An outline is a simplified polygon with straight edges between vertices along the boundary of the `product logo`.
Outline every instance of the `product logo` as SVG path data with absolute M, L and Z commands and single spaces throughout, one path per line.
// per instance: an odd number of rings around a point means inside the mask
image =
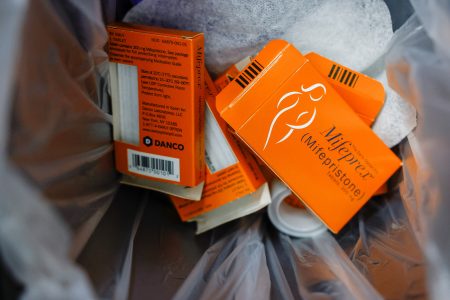
M 146 135 L 143 139 L 143 141 L 144 145 L 149 146 L 147 147 L 152 146 L 153 142 L 152 138 L 151 138 L 147 136 Z
M 322 83 L 317 83 L 307 87 L 301 86 L 301 91 L 295 91 L 289 92 L 283 95 L 279 100 L 277 104 L 277 109 L 280 109 L 280 107 L 288 98 L 297 97 L 294 103 L 280 110 L 275 116 L 270 125 L 269 129 L 263 150 L 265 150 L 270 140 L 274 130 L 274 128 L 277 124 L 278 119 L 289 111 L 296 108 L 300 104 L 300 100 L 303 100 L 305 95 L 309 96 L 309 100 L 315 102 L 320 101 L 326 93 L 326 88 Z M 288 130 L 286 134 L 279 139 L 276 143 L 277 144 L 281 143 L 286 140 L 291 136 L 294 131 L 304 129 L 312 124 L 316 116 L 317 112 L 315 106 L 312 114 L 308 111 L 301 111 L 297 116 L 295 120 L 291 123 L 285 123 L 283 127 L 287 127 Z M 309 114 L 311 114 L 310 118 L 305 120 L 305 116 Z
M 148 147 L 152 146 L 159 147 L 160 147 L 182 151 L 184 150 L 184 146 L 183 144 L 175 143 L 167 141 L 163 141 L 156 139 L 153 140 L 153 139 L 147 136 L 146 135 L 143 139 L 143 143 Z

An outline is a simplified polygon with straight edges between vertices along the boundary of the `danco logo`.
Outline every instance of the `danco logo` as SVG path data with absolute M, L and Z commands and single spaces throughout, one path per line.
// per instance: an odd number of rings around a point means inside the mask
M 322 83 L 317 83 L 307 87 L 301 86 L 301 92 L 297 91 L 288 92 L 282 96 L 279 100 L 277 104 L 277 110 L 284 103 L 286 99 L 293 97 L 297 97 L 294 103 L 280 110 L 276 115 L 272 121 L 270 126 L 263 150 L 265 150 L 270 140 L 275 126 L 279 126 L 277 124 L 278 119 L 284 114 L 291 110 L 296 108 L 297 106 L 301 106 L 301 100 L 306 101 L 302 95 L 308 95 L 310 101 L 316 102 L 321 100 L 326 93 L 326 88 Z M 276 144 L 281 143 L 286 140 L 291 136 L 294 131 L 299 130 L 306 128 L 312 124 L 316 116 L 317 112 L 315 106 L 312 112 L 307 111 L 303 111 L 298 114 L 296 119 L 291 123 L 285 123 L 284 126 L 288 130 L 286 134 L 277 141 Z M 307 115 L 310 114 L 312 115 L 305 121 L 302 117 Z

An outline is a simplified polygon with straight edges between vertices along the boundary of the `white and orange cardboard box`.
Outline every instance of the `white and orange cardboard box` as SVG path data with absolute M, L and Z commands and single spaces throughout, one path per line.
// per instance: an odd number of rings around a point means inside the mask
M 291 45 L 284 41 L 278 40 L 269 43 L 235 79 L 220 92 L 216 102 L 219 113 L 234 130 L 237 136 L 251 148 L 255 153 L 331 231 L 338 232 L 349 220 L 401 165 L 400 160 L 392 152 L 371 130 L 367 120 L 363 121 L 341 97 L 310 61 Z M 343 81 L 345 85 L 346 74 Z
M 156 190 L 194 200 L 200 200 L 205 174 L 204 149 L 204 37 L 202 33 L 151 27 L 147 26 L 118 23 L 108 26 L 109 40 L 108 47 L 112 101 L 116 168 L 123 174 L 123 183 Z
M 328 59 L 316 53 L 312 52 L 305 55 L 314 67 L 328 82 L 368 126 L 372 125 L 383 106 L 385 98 L 385 93 L 382 84 L 374 79 Z M 247 57 L 229 68 L 214 81 L 215 85 L 219 91 L 226 87 L 232 80 L 239 76 L 245 76 L 248 78 L 252 75 L 250 67 L 244 75 L 239 75 L 251 62 L 251 58 Z M 273 173 L 269 170 L 257 159 L 267 180 L 273 178 Z M 388 192 L 388 187 L 385 182 L 373 195 L 380 195 Z M 253 70 L 257 70 L 255 65 L 253 65 Z M 240 80 L 246 79 L 244 77 Z
M 215 97 L 218 91 L 207 74 L 206 77 L 206 118 L 205 126 L 206 162 L 207 166 L 205 184 L 201 201 L 191 201 L 175 197 L 170 197 L 183 221 L 197 221 L 197 234 L 227 222 L 252 213 L 264 207 L 270 203 L 270 192 L 258 165 L 251 155 L 237 142 L 235 137 L 230 133 L 227 125 L 222 119 L 215 108 Z

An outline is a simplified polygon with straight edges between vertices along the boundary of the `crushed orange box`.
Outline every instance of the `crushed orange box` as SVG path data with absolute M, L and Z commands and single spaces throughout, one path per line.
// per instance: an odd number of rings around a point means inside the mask
M 267 185 L 258 165 L 251 155 L 237 142 L 235 137 L 230 133 L 227 125 L 222 119 L 216 109 L 215 98 L 218 92 L 211 79 L 205 71 L 206 86 L 206 141 L 206 162 L 207 166 L 205 184 L 201 201 L 191 201 L 175 197 L 170 197 L 183 221 L 197 221 L 198 226 L 197 234 L 226 222 L 243 216 L 260 209 L 270 203 L 270 194 Z M 227 157 L 232 157 L 225 165 L 219 161 Z M 229 149 L 226 154 L 224 148 Z
M 226 87 L 220 92 L 216 99 L 217 108 L 220 114 L 236 133 L 256 154 L 303 202 L 333 232 L 338 232 L 388 178 L 401 166 L 401 162 L 395 155 L 370 129 L 315 68 L 297 49 L 285 41 L 275 40 L 266 45 L 245 69 Z
M 200 199 L 205 175 L 204 152 L 204 37 L 202 33 L 159 28 L 147 26 L 119 23 L 108 26 L 109 39 L 108 48 L 111 78 L 116 168 L 125 175 L 122 182 L 140 186 L 195 200 Z

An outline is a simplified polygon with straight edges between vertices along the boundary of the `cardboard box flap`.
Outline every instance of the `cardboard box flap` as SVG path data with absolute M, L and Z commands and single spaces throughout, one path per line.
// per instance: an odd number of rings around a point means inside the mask
M 223 118 L 234 128 L 240 128 L 255 110 L 255 105 L 262 105 L 266 99 L 261 97 L 267 98 L 279 88 L 279 82 L 287 79 L 293 71 L 300 68 L 302 64 L 306 63 L 307 59 L 298 52 L 293 46 L 282 40 L 274 40 L 261 50 L 257 57 L 225 88 L 221 92 L 216 99 L 216 105 L 217 109 Z M 254 94 L 258 94 L 259 103 L 257 104 L 245 100 L 249 98 L 254 98 Z M 269 71 L 280 80 L 275 82 L 268 76 L 263 75 Z M 241 114 L 229 113 L 229 109 L 241 111 Z M 288 59 L 279 59 L 284 56 Z M 276 56 L 272 55 L 277 52 Z
M 250 214 L 259 210 L 270 204 L 271 200 L 269 188 L 267 183 L 262 185 L 254 192 L 207 213 L 192 219 L 190 221 L 197 221 L 197 229 L 196 234 L 199 234 L 225 223 Z
M 203 188 L 205 183 L 203 182 L 196 186 L 192 187 L 182 186 L 164 182 L 152 181 L 137 177 L 128 175 L 123 175 L 120 183 L 143 188 L 153 190 L 184 199 L 189 199 L 187 200 L 197 202 L 201 199 Z
M 161 35 L 174 37 L 182 39 L 191 39 L 204 34 L 200 32 L 196 32 L 185 30 L 172 29 L 168 28 L 163 28 L 152 26 L 136 24 L 124 23 L 113 23 L 108 25 L 108 27 L 113 28 L 125 28 L 131 31 L 141 32 L 145 33 L 150 31 L 154 34 L 161 34 Z
M 374 79 L 361 73 L 357 72 L 324 57 L 316 53 L 312 52 L 305 55 L 305 56 L 314 66 L 317 71 L 322 75 L 327 78 L 329 82 L 333 87 L 339 93 L 358 115 L 364 119 L 370 125 L 376 118 L 384 103 L 385 96 L 385 92 L 381 83 Z

